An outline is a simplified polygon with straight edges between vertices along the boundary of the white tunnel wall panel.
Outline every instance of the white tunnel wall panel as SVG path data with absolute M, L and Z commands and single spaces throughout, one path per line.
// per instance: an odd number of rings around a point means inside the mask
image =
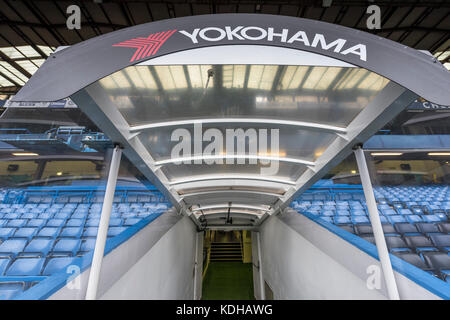
M 182 218 L 171 209 L 151 223 L 104 257 L 99 281 L 98 294 L 99 299 L 159 299 L 163 297 L 167 299 L 193 299 L 193 275 L 195 255 L 195 235 L 197 234 L 194 223 L 187 217 Z M 75 283 L 79 283 L 79 289 L 74 289 L 67 285 L 57 291 L 48 298 L 52 300 L 83 300 L 85 296 L 90 270 L 89 267 L 75 279 Z
M 282 216 L 269 217 L 260 229 L 262 248 L 263 274 L 265 280 L 273 290 L 275 299 L 388 299 L 382 274 L 380 273 L 381 289 L 369 289 L 367 282 L 369 275 L 366 270 L 370 266 L 376 266 L 380 268 L 380 263 L 365 252 L 343 239 L 302 215 L 287 209 Z M 395 270 L 395 276 L 401 299 L 440 299 L 440 298 Z
M 189 300 L 193 299 L 194 291 L 194 279 L 193 274 L 195 259 L 195 252 L 199 252 L 195 248 L 197 232 L 194 225 L 191 220 L 186 217 L 182 219 L 168 232 L 129 270 L 105 293 L 99 298 L 104 300 L 117 299 L 166 299 Z

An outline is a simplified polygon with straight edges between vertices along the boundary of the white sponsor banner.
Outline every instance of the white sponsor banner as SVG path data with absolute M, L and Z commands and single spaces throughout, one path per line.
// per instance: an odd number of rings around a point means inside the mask
M 7 107 L 28 108 L 77 108 L 77 105 L 69 98 L 65 99 L 64 99 L 52 102 L 14 102 L 10 100 L 6 101 L 5 105 L 3 106 Z

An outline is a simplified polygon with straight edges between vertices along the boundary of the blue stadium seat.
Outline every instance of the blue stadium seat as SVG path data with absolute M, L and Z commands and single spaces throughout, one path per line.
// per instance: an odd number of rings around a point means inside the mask
M 439 229 L 439 225 L 434 223 L 423 222 L 421 223 L 416 223 L 415 225 L 417 228 L 419 232 L 426 234 L 436 233 L 440 233 L 442 231 Z
M 335 212 L 330 210 L 325 210 L 323 211 L 322 211 L 321 215 L 324 216 L 329 216 L 331 217 L 335 215 Z M 126 219 L 124 223 L 126 225 L 131 225 L 129 221 L 131 221 L 131 219 Z M 133 220 L 138 220 L 138 221 L 141 219 L 135 219 Z
M 95 246 L 96 239 L 87 239 L 83 241 L 81 245 L 80 251 L 84 252 L 88 252 L 89 251 L 94 250 Z
M 62 219 L 48 219 L 47 222 L 46 226 L 49 227 L 53 227 L 57 228 L 61 227 L 65 224 L 66 220 Z
M 11 282 L 7 282 L 1 283 L 0 281 L 0 300 L 10 300 L 20 294 L 24 291 L 24 287 L 23 283 Z
M 450 269 L 450 257 L 449 255 L 444 253 L 432 252 L 433 253 L 428 253 L 423 255 L 424 258 L 428 265 L 435 270 L 438 275 L 444 280 L 448 277 L 448 273 L 447 273 Z
M 436 215 L 423 215 L 422 218 L 424 222 L 433 223 L 439 222 L 442 220 Z
M 37 238 L 33 240 L 25 247 L 24 252 L 25 254 L 29 254 L 33 253 L 34 254 L 38 254 L 42 256 L 46 256 L 51 250 L 53 246 L 55 241 L 51 239 L 45 239 Z
M 411 214 L 406 216 L 406 220 L 410 223 L 416 223 L 421 222 L 423 221 L 421 217 L 422 216 L 416 215 Z
M 442 222 L 444 223 L 439 223 L 438 226 L 440 231 L 444 233 L 450 233 L 450 223 Z
M 61 212 L 56 214 L 55 214 L 53 218 L 58 219 L 66 219 L 70 218 L 71 214 L 72 213 L 65 213 Z
M 433 244 L 427 237 L 420 235 L 415 235 L 413 236 L 406 236 L 404 237 L 405 241 L 409 247 L 417 253 L 419 254 L 423 252 L 430 251 L 437 251 Z
M 322 217 L 320 218 L 326 222 L 330 223 L 334 223 L 332 217 Z
M 139 222 L 140 220 L 141 222 L 141 219 L 135 218 L 129 218 L 125 219 L 125 220 L 123 224 L 125 226 L 131 226 Z
M 96 237 L 98 232 L 98 227 L 87 227 L 83 233 L 82 236 L 84 238 L 89 238 Z
M 72 214 L 71 219 L 85 219 L 87 217 L 88 213 L 87 211 L 85 212 L 74 212 L 76 213 Z
M 58 241 L 57 242 L 53 248 L 52 252 L 53 254 L 57 253 L 61 254 L 62 253 L 69 254 L 73 256 L 77 253 L 79 249 L 81 244 L 81 240 L 77 239 L 62 239 Z
M 380 222 L 383 224 L 388 224 L 389 222 L 390 221 L 386 218 L 388 217 L 382 216 L 380 216 Z
M 423 210 L 419 207 L 412 207 L 411 210 L 412 210 L 414 214 L 420 215 L 424 214 Z
M 354 224 L 358 225 L 359 224 L 368 224 L 370 223 L 369 219 L 365 216 L 352 216 L 351 220 Z
M 351 215 L 354 216 L 366 216 L 366 212 L 362 209 L 358 209 L 356 210 L 351 210 Z
M 353 234 L 355 233 L 353 226 L 351 224 L 349 225 L 340 225 L 340 228 L 344 230 Z
M 78 258 L 74 257 L 54 257 L 49 259 L 47 264 L 46 265 L 42 274 L 45 276 L 49 276 L 60 272 L 66 272 L 67 267 L 71 265 L 75 265 Z
M 401 259 L 423 270 L 427 271 L 432 270 L 420 256 L 414 253 L 404 252 L 395 252 L 394 254 Z
M 0 228 L 0 239 L 4 241 L 13 235 L 17 229 L 15 228 Z
M 337 216 L 333 218 L 335 219 L 334 220 L 335 224 L 339 225 L 350 224 L 352 223 L 351 219 L 347 216 Z
M 392 224 L 400 223 L 404 223 L 407 222 L 404 216 L 398 215 L 394 215 L 396 216 L 389 216 L 388 219 Z
M 139 211 L 134 211 L 132 212 L 125 212 L 121 214 L 121 217 L 125 219 L 130 219 L 135 218 L 138 212 Z M 334 216 L 334 213 L 333 214 Z
M 6 225 L 7 227 L 11 227 L 20 228 L 24 226 L 27 222 L 27 220 L 23 219 L 17 219 L 13 220 L 10 220 Z
M 32 227 L 41 228 L 47 223 L 47 221 L 43 219 L 32 219 L 30 220 L 29 220 L 26 226 L 28 227 Z
M 411 252 L 411 250 L 402 238 L 398 236 L 385 236 L 386 243 L 391 253 L 392 252 Z
M 72 218 L 67 220 L 66 225 L 68 227 L 79 227 L 84 225 L 85 221 L 86 220 L 78 219 L 72 219 Z
M 395 230 L 399 233 L 401 234 L 412 235 L 420 235 L 420 233 L 416 226 L 414 224 L 408 223 L 396 223 L 394 226 Z
M 55 238 L 56 238 L 60 230 L 59 228 L 51 227 L 44 227 L 38 232 L 37 237 Z
M 86 227 L 98 227 L 100 220 L 99 218 L 91 218 L 89 219 L 88 219 L 86 223 Z
M 21 215 L 21 218 L 24 219 L 37 219 L 38 217 L 38 213 L 33 213 L 29 212 L 31 213 L 25 213 Z
M 117 227 L 122 225 L 122 219 L 118 218 L 111 218 L 109 222 L 109 226 L 112 227 Z
M 12 213 L 5 214 L 3 217 L 4 219 L 13 220 L 18 219 L 20 216 L 21 215 L 15 212 L 10 212 Z
M 43 266 L 46 258 L 17 258 L 8 269 L 6 273 L 7 276 L 36 276 L 40 275 Z
M 60 237 L 76 238 L 80 238 L 83 232 L 83 227 L 67 227 L 63 228 L 60 234 Z
M 14 233 L 13 238 L 24 238 L 28 240 L 28 241 L 32 239 L 37 233 L 38 232 L 38 228 L 20 228 Z
M 397 212 L 402 215 L 411 215 L 413 214 L 411 210 L 409 209 L 397 209 Z
M 348 216 L 350 215 L 350 211 L 349 211 L 346 209 L 337 209 L 336 211 L 336 215 L 341 216 Z
M 398 213 L 393 209 L 383 209 L 381 210 L 380 210 L 382 215 L 387 216 L 394 216 Z
M 7 257 L 0 257 L 0 276 L 3 276 L 5 272 L 7 267 L 9 264 L 11 260 Z
M 38 215 L 39 220 L 40 219 L 51 219 L 54 215 L 54 213 L 45 212 Z
M 434 244 L 437 247 L 441 250 L 448 252 L 450 252 L 450 234 L 439 234 L 435 235 L 430 235 L 430 238 L 431 240 Z
M 112 237 L 116 236 L 128 228 L 122 227 L 110 227 L 108 231 L 108 237 Z
M 10 239 L 0 244 L 0 255 L 16 256 L 19 252 L 22 252 L 27 243 L 27 240 L 23 239 Z
M 375 244 L 375 239 L 373 235 L 363 235 L 365 236 L 361 236 L 361 238 L 373 244 Z

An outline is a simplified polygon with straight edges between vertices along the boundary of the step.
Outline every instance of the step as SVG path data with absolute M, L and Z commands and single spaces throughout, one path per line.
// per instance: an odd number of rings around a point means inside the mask
M 225 258 L 224 258 L 219 258 L 221 259 L 212 259 L 209 261 L 229 261 L 238 262 L 242 262 L 242 259 Z
M 242 247 L 240 246 L 211 246 L 211 248 L 215 248 L 219 249 L 224 248 L 228 248 L 239 249 Z
M 220 255 L 237 255 L 241 256 L 241 253 L 239 252 L 218 252 L 214 253 L 211 253 L 211 256 Z
M 242 245 L 238 242 L 212 242 L 211 245 L 217 245 L 219 246 L 224 245 L 229 245 L 238 246 Z

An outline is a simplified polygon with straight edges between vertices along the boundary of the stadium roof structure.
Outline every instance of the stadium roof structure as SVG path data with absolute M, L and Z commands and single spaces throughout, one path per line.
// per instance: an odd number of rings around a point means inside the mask
M 242 14 L 225 14 L 179 18 L 135 26 L 92 39 L 57 52 L 49 58 L 15 97 L 13 101 L 51 101 L 69 97 L 116 143 L 124 148 L 123 152 L 134 165 L 167 196 L 178 210 L 190 216 L 200 227 L 252 227 L 259 224 L 268 216 L 277 213 L 352 152 L 352 148 L 366 140 L 419 96 L 438 104 L 450 105 L 450 74 L 434 57 L 389 40 L 348 28 L 306 19 L 268 15 Z
M 109 0 L 101 1 L 83 0 L 74 2 L 81 8 L 81 29 L 69 30 L 66 25 L 67 7 L 75 3 L 71 1 L 60 1 L 40 0 L 36 1 L 14 0 L 0 0 L 0 81 L 0 94 L 13 95 L 25 83 L 42 63 L 57 47 L 72 45 L 82 41 L 130 26 L 161 20 L 187 16 L 222 13 L 246 13 L 271 14 L 304 18 L 327 22 L 365 31 L 400 43 L 416 49 L 429 51 L 448 69 L 450 65 L 450 40 L 448 36 L 450 29 L 449 19 L 450 3 L 444 0 L 380 0 L 375 3 L 381 8 L 381 29 L 368 30 L 366 26 L 367 8 L 371 3 L 367 1 L 351 0 L 335 0 L 331 1 L 315 0 L 270 0 L 266 1 L 252 0 L 222 0 L 210 1 L 188 0 L 132 0 Z

